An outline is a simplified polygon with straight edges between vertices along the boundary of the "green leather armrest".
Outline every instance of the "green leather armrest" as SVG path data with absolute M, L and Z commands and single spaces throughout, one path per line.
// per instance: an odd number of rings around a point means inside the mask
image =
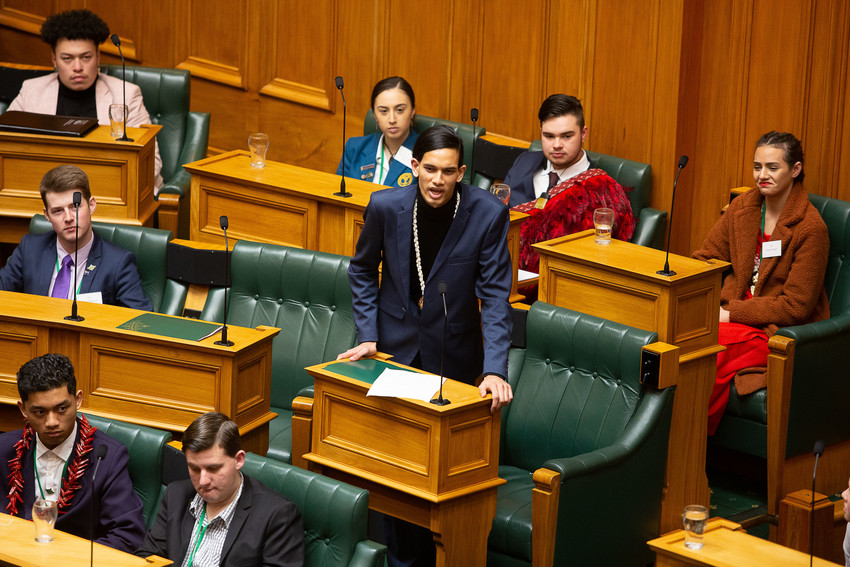
M 662 250 L 664 249 L 664 229 L 667 216 L 667 212 L 658 210 L 650 207 L 646 207 L 640 210 L 639 216 L 631 242 L 640 245 Z
M 791 389 L 786 448 L 786 458 L 809 453 L 817 439 L 822 439 L 827 446 L 850 438 L 850 421 L 836 418 L 845 414 L 848 389 L 846 374 L 846 352 L 850 339 L 850 314 L 842 314 L 830 319 L 804 325 L 781 328 L 776 335 L 793 338 L 795 342 L 793 376 Z
M 365 540 L 357 543 L 355 550 L 347 567 L 383 567 L 386 555 L 386 546 L 377 543 L 371 540 Z

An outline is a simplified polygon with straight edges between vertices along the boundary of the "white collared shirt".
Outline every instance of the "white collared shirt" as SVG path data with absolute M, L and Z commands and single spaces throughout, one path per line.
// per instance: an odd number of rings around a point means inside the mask
M 395 155 L 391 156 L 389 152 L 384 145 L 384 134 L 379 137 L 376 153 L 376 158 L 375 174 L 372 180 L 373 183 L 383 185 L 393 161 L 398 161 L 407 168 L 411 169 L 412 151 L 403 145 L 399 147 Z
M 35 498 L 42 498 L 42 491 L 46 500 L 58 501 L 61 489 L 62 475 L 66 463 L 72 454 L 77 431 L 76 421 L 72 432 L 63 442 L 53 449 L 46 448 L 36 433 L 36 447 L 35 452 L 37 477 L 35 470 L 33 479 Z
M 212 519 L 205 517 L 201 529 L 207 526 L 197 550 L 194 554 L 191 567 L 216 567 L 220 565 L 221 554 L 228 530 L 233 518 L 244 487 L 244 476 L 240 473 L 240 485 L 235 496 L 228 506 Z M 201 514 L 205 509 L 206 504 L 200 495 L 196 494 L 189 505 L 189 512 L 196 520 L 193 526 L 192 535 L 182 565 L 184 567 L 189 567 L 189 560 L 198 543 L 199 533 L 199 523 Z
M 546 161 L 546 166 L 537 172 L 533 178 L 533 183 L 536 199 L 549 189 L 549 173 L 554 170 L 559 176 L 559 183 L 577 175 L 589 169 L 590 165 L 586 152 L 582 149 L 582 156 L 576 163 L 571 166 L 561 170 L 556 170 L 552 168 L 551 162 Z
M 93 233 L 89 242 L 78 250 L 76 254 L 77 260 L 79 264 L 76 271 L 76 282 L 75 287 L 69 286 L 68 295 L 67 299 L 73 299 L 75 288 L 79 290 L 82 280 L 85 275 L 87 262 L 94 240 Z M 69 254 L 61 245 L 57 238 L 56 248 L 57 246 L 57 262 L 54 268 L 48 293 L 48 296 L 52 296 L 53 290 L 58 273 L 59 268 L 62 264 L 64 257 L 70 255 L 73 259 L 75 255 L 74 253 Z

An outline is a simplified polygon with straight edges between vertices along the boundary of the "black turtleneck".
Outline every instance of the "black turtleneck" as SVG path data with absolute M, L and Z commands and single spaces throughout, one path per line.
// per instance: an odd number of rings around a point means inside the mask
M 76 91 L 68 88 L 59 80 L 59 87 L 56 114 L 62 116 L 86 117 L 97 119 L 96 94 L 97 79 L 89 88 L 82 91 Z
M 417 188 L 418 214 L 417 222 L 423 275 L 426 282 L 431 269 L 453 221 L 459 186 L 457 185 L 451 199 L 445 205 L 435 208 L 428 205 Z M 411 272 L 410 297 L 416 301 L 422 296 L 416 264 L 416 253 L 412 237 L 411 242 Z

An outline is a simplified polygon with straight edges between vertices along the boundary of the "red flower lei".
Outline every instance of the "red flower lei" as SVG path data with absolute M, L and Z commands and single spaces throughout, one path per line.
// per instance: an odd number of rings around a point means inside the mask
M 90 459 L 84 457 L 90 453 L 92 449 L 93 436 L 97 428 L 90 425 L 85 416 L 81 415 L 78 421 L 80 432 L 80 440 L 75 446 L 73 459 L 69 465 L 67 476 L 63 480 L 58 503 L 59 515 L 66 513 L 77 491 L 80 487 L 80 480 L 84 475 L 90 463 Z M 18 504 L 23 502 L 22 492 L 24 484 L 22 473 L 22 457 L 24 452 L 29 450 L 33 437 L 33 431 L 28 422 L 24 427 L 21 439 L 14 445 L 15 457 L 9 461 L 10 472 L 8 476 L 8 481 L 10 488 L 6 510 L 11 515 L 16 516 L 18 511 Z

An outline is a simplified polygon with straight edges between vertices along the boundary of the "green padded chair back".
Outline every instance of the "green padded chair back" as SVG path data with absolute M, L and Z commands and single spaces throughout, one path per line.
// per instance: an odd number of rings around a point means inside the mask
M 92 225 L 95 231 L 100 237 L 133 253 L 141 280 L 144 293 L 151 300 L 153 311 L 175 315 L 181 314 L 187 291 L 187 287 L 177 282 L 168 280 L 166 266 L 167 243 L 173 238 L 172 232 L 158 229 L 93 221 Z M 42 214 L 33 215 L 29 228 L 29 233 L 44 233 L 52 230 L 52 225 Z
M 129 454 L 128 468 L 135 492 L 139 495 L 143 503 L 143 510 L 146 526 L 149 530 L 155 519 L 161 497 L 164 492 L 164 486 L 162 481 L 163 453 L 165 447 L 172 437 L 170 432 L 163 431 L 142 426 L 86 414 L 89 423 L 99 430 L 122 443 L 128 448 Z
M 643 393 L 639 378 L 641 347 L 657 340 L 657 334 L 629 327 L 610 321 L 547 304 L 539 301 L 533 304 L 528 314 L 526 331 L 527 341 L 519 377 L 511 380 L 515 383 L 514 399 L 503 416 L 505 436 L 501 458 L 502 463 L 526 470 L 536 470 L 548 459 L 576 456 L 610 445 L 622 435 L 634 414 Z
M 291 403 L 301 390 L 313 386 L 313 378 L 303 369 L 308 366 L 335 359 L 337 355 L 355 344 L 356 334 L 352 309 L 352 300 L 347 274 L 349 257 L 268 244 L 262 244 L 242 240 L 235 245 L 231 259 L 232 286 L 228 304 L 228 323 L 248 327 L 267 325 L 282 328 L 273 343 L 271 405 L 291 410 Z
M 132 66 L 126 66 L 126 80 L 140 87 L 145 106 L 150 114 L 152 123 L 164 126 L 157 137 L 162 164 L 162 177 L 167 180 L 174 175 L 178 166 L 178 161 L 186 135 L 186 119 L 190 106 L 190 74 L 188 70 Z M 101 65 L 101 72 L 122 79 L 122 65 Z
M 248 453 L 242 471 L 293 502 L 301 511 L 305 537 L 305 567 L 345 567 L 351 565 L 382 565 L 386 548 L 367 540 L 368 510 L 368 491 L 323 476 L 294 466 Z
M 827 268 L 824 283 L 830 306 L 831 317 L 843 314 L 850 313 L 850 202 L 826 197 L 809 193 L 809 200 L 818 211 L 826 224 L 829 233 L 830 245 Z
M 424 116 L 417 113 L 414 118 L 413 128 L 418 134 L 433 126 L 440 124 L 449 126 L 454 129 L 461 139 L 464 147 L 464 157 L 463 161 L 467 168 L 463 178 L 463 183 L 470 183 L 472 176 L 472 167 L 471 160 L 473 143 L 480 137 L 486 134 L 486 129 L 480 126 L 476 127 L 474 137 L 472 125 L 439 118 Z M 377 123 L 372 109 L 369 109 L 366 114 L 363 131 L 364 135 L 372 134 L 378 131 Z

